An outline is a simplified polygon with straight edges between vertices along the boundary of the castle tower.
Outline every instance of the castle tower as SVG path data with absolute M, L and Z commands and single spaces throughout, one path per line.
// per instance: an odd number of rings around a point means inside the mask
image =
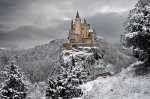
M 78 11 L 77 12 L 77 13 L 75 21 L 75 34 L 80 34 L 81 32 L 81 19 L 80 19 Z

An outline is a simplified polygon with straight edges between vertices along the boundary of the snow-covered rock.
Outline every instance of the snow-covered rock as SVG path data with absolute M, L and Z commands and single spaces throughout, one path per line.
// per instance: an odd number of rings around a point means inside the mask
M 62 54 L 64 54 L 62 56 L 64 57 L 62 57 L 65 63 L 70 62 L 72 58 L 73 57 L 78 58 L 80 61 L 80 58 L 85 57 L 92 56 L 93 54 L 93 53 L 91 50 L 90 52 L 88 51 L 92 49 L 90 48 L 85 48 L 81 50 L 75 49 L 67 50 L 63 50 Z

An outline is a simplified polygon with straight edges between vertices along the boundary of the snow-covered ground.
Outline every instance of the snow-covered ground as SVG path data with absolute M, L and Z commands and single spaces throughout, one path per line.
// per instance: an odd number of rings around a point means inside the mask
M 63 53 L 63 59 L 65 63 L 71 61 L 72 57 L 75 57 L 79 59 L 79 61 L 81 57 L 85 57 L 93 55 L 91 48 L 84 48 L 86 49 L 79 50 L 75 49 L 69 50 L 65 50 L 61 53 Z
M 83 91 L 83 97 L 79 98 L 75 98 L 78 99 L 150 99 L 150 75 L 144 76 L 135 76 L 133 70 L 134 72 L 133 66 L 134 66 L 141 63 L 142 62 L 137 62 L 133 64 L 132 64 L 129 68 L 122 70 L 122 72 L 114 76 L 105 78 L 101 77 L 100 77 L 93 81 L 91 81 L 81 86 Z

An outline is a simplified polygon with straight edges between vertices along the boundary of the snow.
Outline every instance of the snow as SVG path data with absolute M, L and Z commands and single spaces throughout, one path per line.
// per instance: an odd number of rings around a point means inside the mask
M 132 32 L 134 33 L 129 33 L 125 34 L 125 37 L 132 38 L 137 35 L 138 35 L 138 32 Z
M 47 87 L 47 84 L 43 81 L 44 82 L 40 82 L 33 84 L 31 84 L 29 92 L 27 96 L 27 99 L 46 99 L 45 96 L 45 91 Z
M 143 25 L 142 29 L 146 31 L 148 30 L 148 27 Z
M 78 58 L 77 56 L 84 57 L 93 55 L 93 53 L 92 52 L 88 52 L 86 51 L 92 49 L 90 48 L 85 48 L 82 50 L 73 49 L 71 50 L 64 50 L 63 53 L 63 59 L 66 64 L 67 62 L 71 61 L 71 58 L 72 56 Z
M 81 99 L 150 99 L 150 75 L 144 76 L 135 76 L 133 72 L 133 66 L 138 65 L 136 64 L 140 64 L 143 62 L 137 62 L 133 64 L 129 67 L 130 68 L 125 69 L 120 73 L 114 76 L 105 78 L 101 77 L 97 78 L 96 80 L 88 82 L 89 83 L 84 84 L 81 86 L 84 93 L 82 98 L 81 96 Z
M 93 29 L 89 29 L 89 32 L 93 32 Z

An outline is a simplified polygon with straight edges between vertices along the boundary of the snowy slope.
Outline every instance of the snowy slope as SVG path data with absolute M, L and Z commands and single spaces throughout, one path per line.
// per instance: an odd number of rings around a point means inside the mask
M 35 46 L 35 47 L 27 49 L 20 49 L 4 50 L 6 49 L 0 50 L 0 71 L 2 70 L 5 65 L 7 65 L 10 60 L 12 60 L 16 61 L 16 64 L 21 67 L 24 72 L 28 75 L 29 79 L 33 82 L 43 81 L 43 80 L 47 79 L 47 78 L 52 70 L 53 70 L 53 64 L 60 60 L 59 59 L 61 51 L 61 46 L 64 40 L 62 39 L 56 39 L 58 40 L 54 40 L 47 44 Z
M 1 49 L 0 52 L 0 70 L 2 70 L 2 69 L 9 60 L 15 60 L 17 65 L 21 67 L 24 71 L 29 77 L 29 78 L 32 82 L 36 82 L 46 80 L 49 75 L 55 64 L 55 63 L 59 62 L 60 55 L 62 48 L 61 50 L 62 43 L 66 40 L 59 39 L 58 40 L 54 40 L 47 44 L 36 46 L 32 48 L 26 49 L 17 49 L 9 50 Z M 109 65 L 111 65 L 117 70 L 113 70 L 116 72 L 120 72 L 121 68 L 129 66 L 130 64 L 134 62 L 134 60 L 132 56 L 130 54 L 128 50 L 120 50 L 120 46 L 118 47 L 119 49 L 117 49 L 115 45 L 110 44 L 101 38 L 99 38 L 97 39 L 98 49 L 98 53 L 99 55 L 103 54 L 104 56 L 104 62 L 101 63 L 105 63 Z M 75 55 L 80 57 L 89 55 L 91 54 L 90 52 L 86 52 L 86 50 L 80 51 L 79 52 L 74 50 L 73 51 L 74 54 L 70 54 L 69 58 L 67 55 L 66 57 L 68 60 L 69 62 L 70 56 Z
M 97 39 L 98 50 L 97 51 L 99 55 L 103 55 L 104 56 L 103 58 L 105 62 L 105 63 L 109 64 L 113 66 L 113 70 L 115 71 L 113 71 L 115 74 L 121 72 L 122 68 L 126 68 L 132 64 L 132 63 L 136 62 L 136 60 L 132 55 L 132 51 L 128 49 L 126 49 L 120 44 L 112 44 L 108 42 L 103 39 Z
M 105 78 L 101 77 L 100 77 L 93 81 L 87 83 L 83 85 L 82 84 L 82 89 L 84 93 L 83 97 L 79 99 L 150 99 L 150 75 L 144 76 L 136 76 L 134 75 L 134 71 L 133 66 L 138 65 L 136 64 L 141 64 L 141 62 L 137 62 L 133 64 L 129 67 L 130 68 L 125 69 L 120 73 L 114 76 Z

